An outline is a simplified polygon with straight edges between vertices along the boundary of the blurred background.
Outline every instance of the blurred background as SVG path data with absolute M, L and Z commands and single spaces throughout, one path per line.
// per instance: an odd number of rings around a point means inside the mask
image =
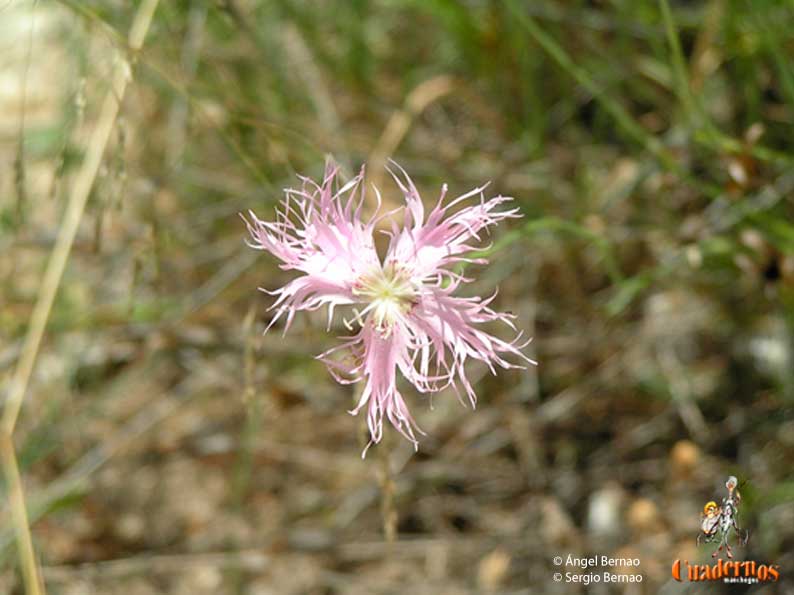
M 167 0 L 158 5 L 77 232 L 13 435 L 36 554 L 49 594 L 394 594 L 687 592 L 669 579 L 673 560 L 710 561 L 711 546 L 695 547 L 703 504 L 723 498 L 729 473 L 743 481 L 739 522 L 751 535 L 737 557 L 782 565 L 780 582 L 750 588 L 757 593 L 794 593 L 794 342 L 794 3 L 789 0 L 349 0 Z M 490 267 L 477 269 L 470 296 L 500 289 L 496 307 L 513 312 L 533 341 L 528 351 L 538 368 L 490 373 L 471 365 L 480 401 L 476 412 L 462 406 L 450 391 L 433 400 L 406 389 L 407 402 L 426 435 L 418 452 L 393 432 L 361 461 L 363 418 L 348 416 L 353 387 L 337 385 L 314 356 L 347 332 L 339 324 L 326 333 L 323 314 L 299 316 L 284 338 L 279 325 L 264 337 L 271 299 L 256 288 L 274 289 L 293 277 L 270 257 L 245 248 L 241 210 L 270 219 L 284 187 L 297 185 L 296 173 L 318 177 L 331 154 L 349 177 L 367 162 L 369 178 L 395 207 L 401 198 L 382 166 L 392 156 L 407 169 L 430 204 L 445 181 L 455 196 L 491 179 L 490 192 L 514 196 L 524 216 L 494 230 Z M 5 401 L 56 235 L 138 3 L 115 0 L 0 0 L 0 398 Z M 638 558 L 641 584 L 619 586 L 555 583 L 553 556 L 570 554 Z M 0 593 L 24 593 L 4 480 L 0 516 Z M 388 542 L 383 527 L 396 522 L 397 540 Z

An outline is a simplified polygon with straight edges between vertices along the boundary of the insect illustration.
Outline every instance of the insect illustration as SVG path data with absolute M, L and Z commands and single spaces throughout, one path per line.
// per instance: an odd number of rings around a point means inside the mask
M 728 496 L 723 498 L 720 507 L 713 500 L 706 504 L 701 515 L 701 531 L 698 536 L 697 541 L 698 545 L 702 542 L 709 543 L 718 541 L 718 548 L 713 552 L 712 557 L 716 558 L 724 548 L 729 559 L 733 558 L 732 550 L 728 540 L 732 529 L 736 536 L 739 544 L 745 546 L 749 537 L 749 531 L 740 529 L 737 522 L 738 508 L 741 501 L 741 496 L 737 487 L 737 480 L 736 476 L 730 476 L 725 485 L 728 491 Z

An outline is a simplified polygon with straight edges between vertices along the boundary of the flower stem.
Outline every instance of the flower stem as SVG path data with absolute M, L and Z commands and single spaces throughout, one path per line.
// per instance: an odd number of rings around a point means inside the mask
M 384 536 L 387 542 L 392 543 L 396 541 L 398 516 L 394 503 L 394 499 L 395 485 L 391 471 L 389 456 L 389 451 L 385 444 L 380 444 L 381 448 L 377 448 L 380 465 L 378 476 L 381 492 L 381 513 Z M 388 436 L 384 435 L 382 443 L 386 442 Z

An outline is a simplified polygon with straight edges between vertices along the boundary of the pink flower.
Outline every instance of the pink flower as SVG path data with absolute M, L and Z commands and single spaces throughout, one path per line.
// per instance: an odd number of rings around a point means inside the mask
M 362 220 L 364 170 L 344 185 L 337 184 L 338 167 L 329 161 L 321 185 L 305 177 L 301 190 L 288 189 L 274 222 L 261 221 L 251 212 L 247 221 L 251 247 L 269 252 L 280 260 L 282 269 L 300 271 L 301 275 L 270 294 L 276 296 L 275 313 L 267 329 L 285 316 L 285 333 L 297 311 L 328 307 L 328 329 L 336 306 L 351 306 L 352 318 L 343 322 L 353 335 L 345 338 L 341 344 L 316 357 L 323 360 L 334 377 L 341 383 L 365 382 L 354 415 L 366 405 L 371 444 L 381 441 L 384 417 L 417 448 L 416 432 L 420 432 L 397 387 L 397 370 L 421 393 L 434 393 L 451 385 L 459 395 L 461 386 L 474 407 L 477 397 L 464 369 L 468 358 L 483 361 L 495 375 L 495 367 L 521 368 L 503 358 L 511 355 L 535 364 L 520 351 L 529 341 L 519 344 L 521 333 L 509 342 L 487 333 L 480 325 L 500 320 L 514 330 L 512 315 L 490 309 L 492 298 L 453 296 L 461 283 L 472 281 L 454 270 L 460 262 L 487 264 L 485 260 L 465 257 L 477 248 L 474 244 L 489 227 L 506 218 L 520 217 L 517 209 L 497 210 L 512 198 L 498 196 L 485 201 L 482 186 L 443 205 L 447 188 L 444 184 L 437 205 L 427 214 L 416 187 L 402 168 L 391 173 L 406 201 L 402 226 L 393 222 L 387 254 L 382 262 L 375 249 L 373 235 L 377 222 L 391 213 Z M 476 197 L 480 200 L 468 206 L 459 206 Z M 381 196 L 375 188 L 379 211 Z

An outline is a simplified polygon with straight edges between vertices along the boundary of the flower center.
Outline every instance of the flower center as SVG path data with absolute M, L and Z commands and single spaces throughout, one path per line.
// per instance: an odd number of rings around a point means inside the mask
M 364 311 L 370 311 L 376 326 L 382 330 L 388 330 L 399 317 L 409 311 L 416 302 L 417 292 L 409 274 L 398 265 L 389 264 L 384 267 L 363 275 L 355 283 L 352 290 L 353 294 L 370 303 Z

